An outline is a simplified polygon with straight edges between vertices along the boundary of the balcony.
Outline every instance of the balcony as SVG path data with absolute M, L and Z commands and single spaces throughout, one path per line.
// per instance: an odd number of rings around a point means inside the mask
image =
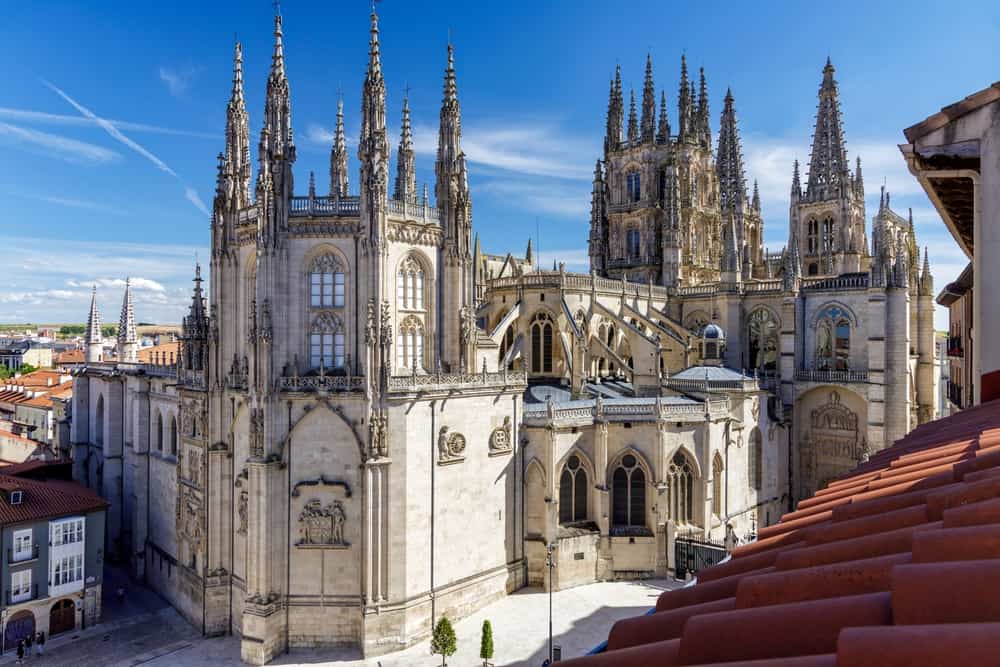
M 955 358 L 964 358 L 964 347 L 963 338 L 960 336 L 949 336 L 947 340 L 947 356 Z
M 19 592 L 15 594 L 12 590 L 6 590 L 6 605 L 8 606 L 19 603 L 38 599 L 38 584 L 36 583 L 31 585 L 30 591 Z
M 618 213 L 632 211 L 644 208 L 652 207 L 656 204 L 656 200 L 652 198 L 643 198 L 645 199 L 633 200 L 624 202 L 609 204 L 608 209 L 608 213 Z
M 868 370 L 830 370 L 808 369 L 801 369 L 796 371 L 795 376 L 796 381 L 814 382 L 840 384 L 861 383 L 868 383 Z
M 313 376 L 288 376 L 280 378 L 280 388 L 285 391 L 304 392 L 313 392 L 317 391 L 328 392 L 360 391 L 364 389 L 364 377 L 356 375 L 315 375 Z
M 965 407 L 962 402 L 963 394 L 963 387 L 960 385 L 949 380 L 947 384 L 947 392 L 948 400 L 955 406 L 959 408 Z
M 611 269 L 639 266 L 660 265 L 660 258 L 653 256 L 649 256 L 634 255 L 623 258 L 608 260 L 607 267 Z
M 21 563 L 37 559 L 39 556 L 39 545 L 35 543 L 32 547 L 26 550 L 14 551 L 10 548 L 7 549 L 7 562 L 10 564 Z

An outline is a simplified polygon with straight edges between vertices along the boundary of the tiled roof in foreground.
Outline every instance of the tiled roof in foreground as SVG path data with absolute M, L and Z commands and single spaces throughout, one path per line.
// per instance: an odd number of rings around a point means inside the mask
M 566 667 L 707 665 L 724 663 L 726 667 L 945 666 L 1000 665 L 1000 401 L 995 401 L 919 427 L 842 478 L 829 484 L 773 525 L 760 530 L 758 541 L 735 548 L 732 559 L 699 573 L 696 585 L 661 594 L 653 614 L 618 621 L 611 629 L 606 653 L 564 661 Z

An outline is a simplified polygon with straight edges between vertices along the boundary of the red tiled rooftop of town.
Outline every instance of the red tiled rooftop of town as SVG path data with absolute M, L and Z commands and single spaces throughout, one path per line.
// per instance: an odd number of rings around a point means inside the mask
M 704 665 L 724 663 L 728 667 L 810 667 L 1000 665 L 1000 401 L 994 401 L 919 427 L 848 474 L 802 502 L 776 524 L 760 530 L 757 541 L 737 547 L 729 560 L 699 573 L 696 584 L 660 595 L 654 613 L 617 622 L 610 631 L 607 652 L 565 661 L 566 667 L 628 667 L 632 665 Z
M 61 480 L 37 480 L 7 475 L 5 471 L 0 471 L 0 487 L 4 492 L 0 498 L 0 524 L 5 525 L 42 520 L 103 509 L 109 507 L 109 503 L 88 488 L 76 482 Z M 9 502 L 7 494 L 16 488 L 23 491 L 22 503 L 13 505 Z

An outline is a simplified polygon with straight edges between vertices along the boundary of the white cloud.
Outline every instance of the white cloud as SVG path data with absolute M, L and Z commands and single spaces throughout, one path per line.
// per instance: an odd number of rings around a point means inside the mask
M 124 288 L 127 280 L 119 278 L 94 278 L 96 279 L 83 280 L 70 279 L 66 281 L 67 286 L 78 288 L 90 288 L 94 287 L 105 288 Z M 162 293 L 166 293 L 166 287 L 161 283 L 151 279 L 140 277 L 129 277 L 129 282 L 133 290 L 144 290 Z
M 182 96 L 187 90 L 198 72 L 198 68 L 187 68 L 183 70 L 179 70 L 161 66 L 159 69 L 159 77 L 161 81 L 165 83 L 171 95 L 178 97 Z
M 74 116 L 29 110 L 0 107 L 0 117 L 32 123 L 65 126 L 92 127 L 99 125 L 94 119 L 78 116 Z M 211 133 L 180 130 L 134 122 L 115 120 L 107 120 L 118 129 L 139 132 L 203 138 L 217 140 L 219 135 Z
M 308 141 L 326 146 L 330 146 L 334 140 L 335 134 L 334 130 L 325 127 L 316 123 L 312 123 L 308 125 L 306 132 L 306 137 Z
M 74 163 L 93 164 L 100 164 L 110 162 L 120 157 L 118 153 L 100 146 L 62 136 L 6 123 L 0 122 L 0 137 L 4 137 L 15 143 L 24 144 L 40 150 L 50 157 Z
M 190 186 L 185 186 L 185 198 L 195 206 L 201 212 L 206 216 L 210 216 L 211 214 L 209 210 L 195 189 Z
M 110 206 L 100 202 L 72 198 L 33 194 L 14 189 L 9 187 L 7 194 L 31 200 L 43 202 L 71 208 L 89 210 L 97 212 L 115 215 L 128 215 L 128 212 L 116 207 Z
M 511 206 L 525 211 L 549 214 L 569 218 L 575 218 L 585 222 L 589 219 L 590 204 L 588 186 L 570 184 L 552 179 L 525 181 L 507 178 L 497 178 L 473 185 L 473 196 L 481 194 L 498 198 Z

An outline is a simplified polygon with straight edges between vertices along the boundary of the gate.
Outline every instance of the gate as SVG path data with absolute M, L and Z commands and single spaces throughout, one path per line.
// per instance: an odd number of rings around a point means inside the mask
M 50 636 L 63 632 L 75 629 L 75 605 L 73 601 L 68 599 L 62 599 L 54 604 L 50 610 L 49 631 Z
M 677 536 L 674 541 L 675 569 L 675 578 L 685 580 L 688 574 L 695 575 L 701 570 L 712 566 L 722 561 L 727 554 L 723 543 L 709 540 L 702 540 L 690 536 L 686 537 Z
M 4 650 L 8 651 L 16 648 L 18 641 L 34 634 L 35 630 L 35 619 L 33 613 L 27 610 L 23 610 L 13 615 L 7 622 L 4 637 Z

